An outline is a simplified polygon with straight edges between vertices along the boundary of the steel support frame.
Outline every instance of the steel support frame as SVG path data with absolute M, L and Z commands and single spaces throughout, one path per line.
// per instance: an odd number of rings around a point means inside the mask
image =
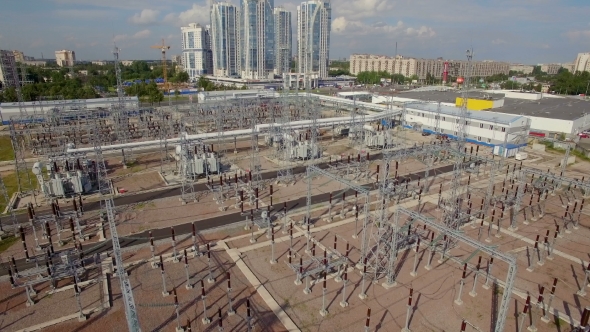
M 441 233 L 443 233 L 452 238 L 463 242 L 484 253 L 492 257 L 496 257 L 508 264 L 508 271 L 505 283 L 505 289 L 502 296 L 502 301 L 499 309 L 494 331 L 497 332 L 503 332 L 507 314 L 510 304 L 510 299 L 516 275 L 517 267 L 516 258 L 497 250 L 493 247 L 488 246 L 470 238 L 470 237 L 459 231 L 450 228 L 442 224 L 436 222 L 414 211 L 398 206 L 397 210 L 398 212 L 406 215 L 415 221 L 417 220 L 427 225 L 432 229 Z

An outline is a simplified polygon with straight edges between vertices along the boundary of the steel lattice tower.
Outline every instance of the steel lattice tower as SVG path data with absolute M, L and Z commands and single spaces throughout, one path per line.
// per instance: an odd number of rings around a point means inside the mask
M 121 289 L 124 302 L 128 328 L 130 332 L 139 332 L 141 331 L 131 285 L 124 267 L 121 253 L 121 249 L 115 222 L 115 206 L 112 197 L 112 189 L 110 180 L 107 177 L 107 173 L 101 146 L 102 142 L 100 134 L 96 127 L 93 137 L 93 142 L 96 161 L 96 171 L 99 188 L 99 192 L 101 196 L 101 204 L 106 214 L 109 225 L 111 236 L 113 249 L 113 253 L 115 257 L 116 269 L 117 276 L 120 282 Z
M 460 156 L 462 153 L 465 145 L 466 131 L 465 133 L 467 114 L 468 112 L 467 107 L 468 91 L 472 66 L 473 50 L 471 49 L 466 51 L 467 59 L 467 63 L 464 80 L 464 84 L 462 94 L 462 103 L 456 122 L 455 128 L 456 140 L 455 147 L 457 154 L 453 170 L 453 177 L 451 185 L 451 194 L 449 198 L 450 208 L 451 209 L 445 210 L 445 224 L 452 229 L 457 229 L 461 226 L 459 221 L 461 204 L 459 200 L 461 183 L 461 179 L 463 172 L 464 161 Z

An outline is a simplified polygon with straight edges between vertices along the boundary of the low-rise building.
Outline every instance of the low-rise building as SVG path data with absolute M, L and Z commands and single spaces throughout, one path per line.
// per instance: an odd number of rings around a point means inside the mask
M 407 58 L 399 55 L 394 57 L 380 55 L 358 54 L 353 54 L 350 58 L 350 72 L 354 75 L 364 71 L 385 71 L 391 74 L 400 74 L 409 77 L 416 75 L 420 81 L 424 81 L 430 75 L 436 78 L 442 78 L 445 67 L 449 75 L 455 77 L 460 76 L 464 76 L 467 70 L 468 60 L 445 60 L 441 58 L 431 59 Z M 506 62 L 501 62 L 485 60 L 486 61 L 472 61 L 471 77 L 485 77 L 500 74 L 508 75 L 510 70 L 510 64 Z
M 541 67 L 541 71 L 546 73 L 549 75 L 556 75 L 562 66 L 561 64 L 542 64 Z
M 526 75 L 527 74 L 531 74 L 533 71 L 534 70 L 534 66 L 530 65 L 520 64 L 511 64 L 509 70 L 512 71 L 521 72 Z
M 519 115 L 499 114 L 494 112 L 482 111 L 470 113 L 463 126 L 465 132 L 464 136 L 467 142 L 492 146 L 502 146 L 517 147 L 526 145 L 531 121 L 529 118 Z M 457 122 L 461 120 L 460 113 L 460 108 L 432 103 L 409 105 L 406 111 L 406 125 L 414 130 L 446 135 L 452 138 L 458 138 L 457 127 Z

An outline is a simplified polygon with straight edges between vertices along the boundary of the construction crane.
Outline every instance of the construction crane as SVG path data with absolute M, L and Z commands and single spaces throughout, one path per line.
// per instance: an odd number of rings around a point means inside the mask
M 167 68 L 166 51 L 171 47 L 166 45 L 164 39 L 162 39 L 162 44 L 160 45 L 155 45 L 150 47 L 153 49 L 159 49 L 161 50 L 162 58 L 161 56 L 163 70 L 164 88 L 165 92 L 167 93 L 169 92 L 167 76 Z

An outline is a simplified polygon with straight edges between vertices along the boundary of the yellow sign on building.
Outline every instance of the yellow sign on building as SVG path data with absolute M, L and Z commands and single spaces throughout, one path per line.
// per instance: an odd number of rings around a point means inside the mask
M 492 109 L 494 106 L 494 101 L 492 100 L 476 99 L 471 98 L 467 98 L 467 109 L 476 111 L 483 110 Z M 462 107 L 463 103 L 463 98 L 457 96 L 456 101 L 456 107 Z

